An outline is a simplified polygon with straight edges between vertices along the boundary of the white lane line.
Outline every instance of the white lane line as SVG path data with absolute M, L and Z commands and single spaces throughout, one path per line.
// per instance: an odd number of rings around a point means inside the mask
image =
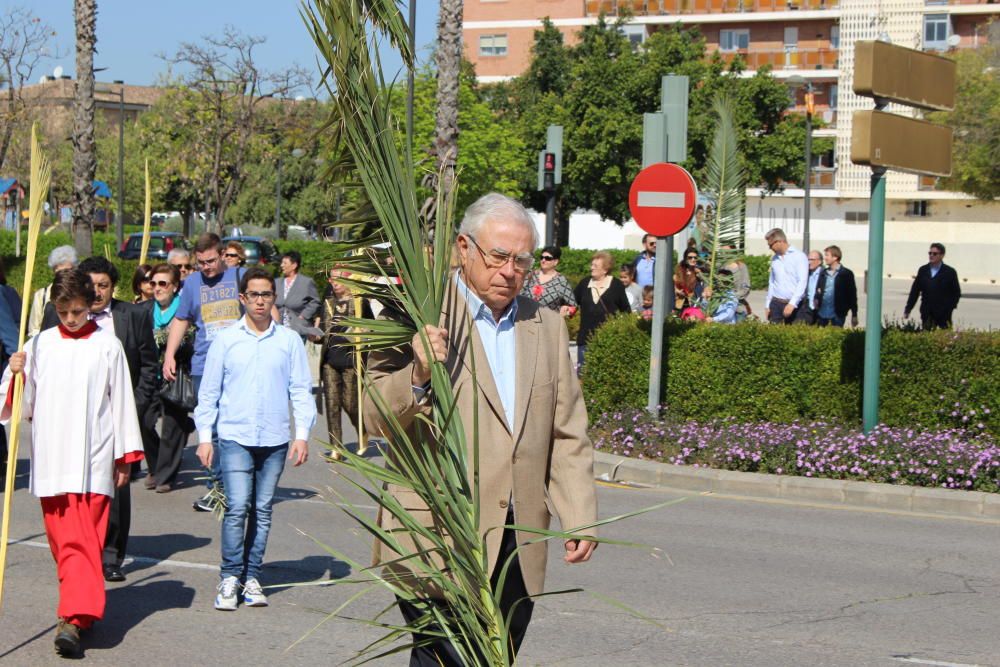
M 676 208 L 683 208 L 685 204 L 685 192 L 680 192 L 639 191 L 637 197 L 637 205 L 641 207 Z
M 958 663 L 943 661 L 930 660 L 908 657 L 893 657 L 893 660 L 900 662 L 904 662 L 914 664 L 927 665 L 937 667 L 982 667 L 977 664 Z

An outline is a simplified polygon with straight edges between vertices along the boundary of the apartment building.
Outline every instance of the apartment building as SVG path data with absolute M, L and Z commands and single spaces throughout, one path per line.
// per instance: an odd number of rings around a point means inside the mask
M 741 55 L 750 72 L 769 64 L 775 77 L 788 81 L 795 100 L 794 110 L 804 112 L 804 81 L 811 85 L 815 99 L 816 136 L 834 137 L 835 150 L 813 156 L 810 228 L 814 246 L 829 241 L 848 245 L 855 257 L 867 251 L 867 220 L 870 169 L 850 164 L 851 112 L 872 107 L 872 101 L 852 94 L 854 43 L 859 40 L 887 38 L 895 44 L 938 52 L 977 47 L 987 41 L 991 21 L 1000 15 L 1000 5 L 994 0 L 466 0 L 463 33 L 467 57 L 475 64 L 480 81 L 499 81 L 522 73 L 529 63 L 534 31 L 540 28 L 542 18 L 548 17 L 572 45 L 582 27 L 596 23 L 601 13 L 611 18 L 627 11 L 633 17 L 622 29 L 638 47 L 655 31 L 671 25 L 698 26 L 710 52 L 718 52 L 727 60 Z M 1000 251 L 1000 205 L 979 203 L 959 194 L 936 190 L 934 179 L 891 172 L 887 187 L 890 215 L 885 236 L 901 262 L 909 262 L 929 240 L 951 241 L 978 279 L 1000 280 L 1000 269 L 988 258 Z M 751 251 L 766 251 L 762 232 L 774 225 L 786 225 L 793 236 L 803 233 L 802 188 L 790 187 L 777 195 L 748 190 L 748 244 Z M 901 275 L 904 267 L 886 259 L 890 269 Z M 894 112 L 912 114 L 912 110 L 890 107 Z M 626 228 L 624 244 L 634 242 Z

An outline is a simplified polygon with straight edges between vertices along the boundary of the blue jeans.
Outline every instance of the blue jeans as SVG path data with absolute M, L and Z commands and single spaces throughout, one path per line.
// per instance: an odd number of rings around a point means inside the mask
M 845 318 L 834 315 L 832 318 L 828 318 L 818 317 L 817 322 L 819 326 L 827 326 L 832 324 L 835 327 L 839 328 L 843 328 L 845 322 Z
M 271 524 L 272 505 L 279 478 L 283 471 L 288 450 L 288 444 L 271 447 L 247 447 L 225 439 L 219 441 L 218 449 L 227 502 L 222 524 L 221 543 L 222 564 L 220 569 L 222 577 L 234 576 L 241 579 L 259 578 Z
M 221 491 L 223 488 L 223 483 L 222 474 L 220 466 L 219 443 L 218 436 L 215 423 L 212 427 L 212 434 L 213 454 L 211 468 L 211 474 L 206 482 L 206 486 L 210 489 L 218 485 Z M 192 375 L 196 396 L 200 391 L 200 387 L 202 379 L 202 375 Z

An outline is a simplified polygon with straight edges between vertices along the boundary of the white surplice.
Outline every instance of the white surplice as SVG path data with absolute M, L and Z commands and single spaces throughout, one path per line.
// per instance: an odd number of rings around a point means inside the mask
M 69 493 L 93 493 L 114 496 L 114 463 L 131 452 L 141 452 L 141 438 L 127 361 L 118 338 L 97 332 L 85 338 L 63 338 L 58 326 L 44 331 L 25 345 L 26 358 L 23 417 L 32 419 L 30 492 L 39 498 Z M 11 418 L 11 408 L 7 406 L 7 393 L 13 390 L 9 366 L 0 382 L 4 400 L 0 420 L 5 426 Z

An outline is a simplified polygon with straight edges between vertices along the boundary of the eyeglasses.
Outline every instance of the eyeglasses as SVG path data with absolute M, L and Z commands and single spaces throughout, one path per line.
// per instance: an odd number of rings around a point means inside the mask
M 142 277 L 141 282 L 152 282 L 152 280 L 151 276 L 147 275 Z
M 197 264 L 201 266 L 208 266 L 212 265 L 216 263 L 220 260 L 220 257 L 213 257 L 215 258 L 201 260 L 201 259 L 197 260 Z
M 541 261 L 554 261 L 555 259 L 554 257 L 547 255 L 541 255 L 540 258 Z
M 172 281 L 166 281 L 162 280 L 156 281 L 150 280 L 153 287 L 165 288 L 173 285 Z
M 177 263 L 173 263 L 170 265 L 177 267 L 181 271 L 190 271 L 194 268 L 191 264 Z
M 271 291 L 259 292 L 253 291 L 249 291 L 244 293 L 245 298 L 249 301 L 258 301 L 256 300 L 268 301 L 274 298 L 275 293 Z
M 234 252 L 232 253 L 226 252 L 223 256 L 227 258 L 240 258 L 239 254 Z
M 466 236 L 475 246 L 483 258 L 485 264 L 491 269 L 499 269 L 506 265 L 508 262 L 512 262 L 514 270 L 519 273 L 527 273 L 534 267 L 534 256 L 530 253 L 523 253 L 515 255 L 503 249 L 494 248 L 487 254 L 472 236 L 467 234 Z
M 930 256 L 935 256 L 940 255 L 940 252 L 938 251 L 929 251 L 928 254 Z
M 684 258 L 689 261 L 692 260 L 697 260 L 699 256 L 695 255 L 689 255 Z

